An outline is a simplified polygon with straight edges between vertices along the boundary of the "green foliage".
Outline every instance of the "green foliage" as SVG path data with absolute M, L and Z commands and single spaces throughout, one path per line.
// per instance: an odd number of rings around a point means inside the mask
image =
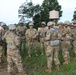
M 45 55 L 40 55 L 40 43 L 38 43 L 38 49 L 37 47 L 38 53 L 39 56 L 37 58 L 35 55 L 34 50 L 32 50 L 32 56 L 30 59 L 28 56 L 28 44 L 26 44 L 26 55 L 22 50 L 22 55 L 21 53 L 24 65 L 24 69 L 26 67 L 25 71 L 29 74 L 27 75 L 76 75 L 76 60 L 74 56 L 71 56 L 71 63 L 67 65 L 62 65 L 63 61 L 64 61 L 62 57 L 62 53 L 60 49 L 59 54 L 59 58 L 61 63 L 60 68 L 60 70 L 56 71 L 58 70 L 55 70 L 54 66 L 55 66 L 53 63 L 52 72 L 50 73 L 43 72 L 45 71 L 46 68 L 47 70 L 47 64 L 46 55 L 44 54 Z
M 63 16 L 62 15 L 61 7 L 58 2 L 57 0 L 44 0 L 41 7 L 42 7 L 41 14 L 41 21 L 43 21 L 48 22 L 49 20 L 49 12 L 53 10 L 59 11 L 59 17 Z
M 73 15 L 73 19 L 71 20 L 76 20 L 76 10 L 75 10 Z
M 49 13 L 51 10 L 55 10 L 59 11 L 59 17 L 63 16 L 62 15 L 61 7 L 58 2 L 57 0 L 44 0 L 41 6 L 39 4 L 35 5 L 31 2 L 28 3 L 24 5 L 21 5 L 23 6 L 18 9 L 22 11 L 22 15 L 23 14 L 27 15 L 24 17 L 31 18 L 32 18 L 32 20 L 34 23 L 35 24 L 35 28 L 41 27 L 40 26 L 42 21 L 45 21 L 47 23 L 49 20 Z M 21 10 L 21 8 L 22 8 L 22 9 Z M 19 11 L 19 13 L 20 13 L 20 12 Z

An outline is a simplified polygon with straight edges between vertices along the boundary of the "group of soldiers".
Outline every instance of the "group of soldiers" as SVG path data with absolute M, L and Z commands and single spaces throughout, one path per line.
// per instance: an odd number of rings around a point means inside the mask
M 59 57 L 59 50 L 62 50 L 62 55 L 64 60 L 63 64 L 69 64 L 70 62 L 70 52 L 74 52 L 75 56 L 76 54 L 76 20 L 74 20 L 72 26 L 71 23 L 68 21 L 63 22 L 65 23 L 59 22 L 57 23 L 58 25 L 57 29 L 54 25 L 54 24 L 56 24 L 51 21 L 46 24 L 47 23 L 43 22 L 41 24 L 41 28 L 37 28 L 39 29 L 37 31 L 34 27 L 34 24 L 33 23 L 29 23 L 29 28 L 28 28 L 24 25 L 22 21 L 19 22 L 19 25 L 16 29 L 16 26 L 12 24 L 8 26 L 9 28 L 9 30 L 6 30 L 6 24 L 4 23 L 1 24 L 0 33 L 0 44 L 1 42 L 0 47 L 0 62 L 2 61 L 2 57 L 3 51 L 4 50 L 5 57 L 7 54 L 8 70 L 7 68 L 8 72 L 8 75 L 12 75 L 12 63 L 14 62 L 16 64 L 19 74 L 20 75 L 24 75 L 24 71 L 22 66 L 22 62 L 20 54 L 22 50 L 22 48 L 25 53 L 26 53 L 26 40 L 28 40 L 28 56 L 31 57 L 32 55 L 32 48 L 34 48 L 35 55 L 38 56 L 38 49 L 37 51 L 38 44 L 38 40 L 39 40 L 41 48 L 41 55 L 44 55 L 44 53 L 46 54 L 47 62 L 47 70 L 46 68 L 45 72 L 51 72 L 52 70 L 52 65 L 53 59 L 55 64 L 55 69 L 59 70 L 60 65 L 60 61 L 58 55 Z

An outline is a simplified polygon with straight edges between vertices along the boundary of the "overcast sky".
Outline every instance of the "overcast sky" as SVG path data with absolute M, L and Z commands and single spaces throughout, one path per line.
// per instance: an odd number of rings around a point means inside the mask
M 27 0 L 0 0 L 0 21 L 2 21 L 6 23 L 7 24 L 14 23 L 18 23 L 19 20 L 18 15 L 18 9 L 20 5 L 26 1 Z M 59 3 L 62 7 L 63 14 L 62 15 L 64 16 L 62 16 L 60 21 L 64 21 L 63 22 L 66 20 L 70 20 L 70 22 L 73 17 L 73 14 L 75 10 L 76 4 L 76 0 L 58 0 Z M 43 0 L 32 0 L 34 4 L 41 4 Z

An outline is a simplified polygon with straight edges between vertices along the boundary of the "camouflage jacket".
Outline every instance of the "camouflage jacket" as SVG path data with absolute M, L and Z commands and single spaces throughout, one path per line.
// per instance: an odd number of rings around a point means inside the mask
M 46 30 L 46 26 L 45 28 L 41 28 L 38 32 L 38 34 L 39 34 L 41 38 L 45 38 L 47 29 Z
M 23 27 L 19 26 L 16 28 L 17 35 L 21 37 L 24 36 L 25 36 L 25 31 L 26 33 L 27 27 L 25 26 L 21 26 Z
M 25 36 L 26 34 L 26 38 L 29 40 L 34 40 L 33 37 L 38 35 L 38 34 L 37 30 L 33 28 L 33 29 L 30 30 L 30 29 L 27 30 Z M 30 38 L 29 39 L 29 37 L 30 37 Z
M 3 37 L 1 38 L 4 40 L 6 40 L 7 45 L 7 49 L 10 49 L 8 48 L 12 49 L 16 49 L 19 44 L 19 38 L 16 34 L 11 31 L 7 31 Z

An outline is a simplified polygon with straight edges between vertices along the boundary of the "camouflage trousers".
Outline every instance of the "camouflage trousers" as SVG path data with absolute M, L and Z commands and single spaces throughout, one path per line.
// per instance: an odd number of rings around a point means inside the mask
M 23 51 L 27 50 L 26 49 L 26 39 L 20 39 L 20 43 L 19 48 L 21 54 L 21 52 L 23 46 Z
M 50 68 L 52 67 L 53 58 L 54 60 L 55 65 L 59 65 L 60 63 L 58 56 L 59 52 L 59 46 L 53 46 L 49 45 L 47 46 L 46 47 L 46 51 L 45 49 L 47 60 L 47 67 Z
M 40 42 L 41 48 L 41 53 L 44 53 L 45 51 L 45 42 L 42 40 L 45 38 L 40 38 Z
M 19 53 L 19 50 L 15 49 L 7 49 L 7 56 L 8 68 L 7 66 L 8 73 L 13 71 L 13 63 L 17 65 L 16 66 L 18 70 L 18 72 L 23 72 L 22 62 L 21 57 Z
M 74 40 L 73 43 L 73 49 L 76 56 L 76 40 Z
M 31 55 L 32 53 L 32 48 L 34 48 L 35 54 L 39 53 L 37 51 L 37 41 L 35 40 L 30 41 L 29 39 L 28 44 L 28 49 L 29 47 L 28 52 L 28 54 Z
M 68 50 L 70 46 L 70 41 L 63 41 L 61 42 L 62 54 L 65 61 L 66 61 L 70 59 L 69 50 Z
M 2 58 L 3 52 L 3 46 L 0 46 L 0 58 Z

